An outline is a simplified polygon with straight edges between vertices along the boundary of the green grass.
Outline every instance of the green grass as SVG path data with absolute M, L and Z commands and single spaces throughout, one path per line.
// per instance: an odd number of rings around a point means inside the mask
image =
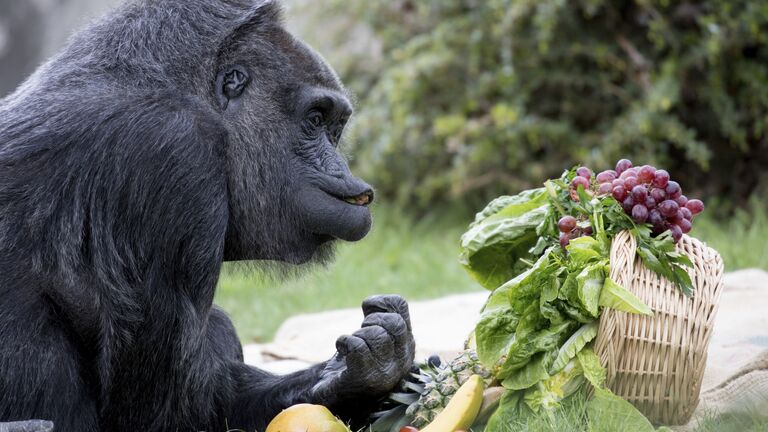
M 736 210 L 734 215 L 723 217 L 719 220 L 707 215 L 707 212 L 703 213 L 701 218 L 695 220 L 692 235 L 703 240 L 720 253 L 724 260 L 727 271 L 745 268 L 760 268 L 768 270 L 768 210 L 766 210 L 766 203 L 755 200 L 750 205 Z
M 281 323 L 291 315 L 348 307 L 357 307 L 366 296 L 379 293 L 398 293 L 411 300 L 435 298 L 451 293 L 464 292 L 481 289 L 467 275 L 457 262 L 458 240 L 470 220 L 469 216 L 457 216 L 449 212 L 438 212 L 418 220 L 382 206 L 375 209 L 375 223 L 371 234 L 359 243 L 340 245 L 336 261 L 325 268 L 313 269 L 302 276 L 279 280 L 252 273 L 243 273 L 227 267 L 221 278 L 216 300 L 232 317 L 243 342 L 265 342 L 270 340 Z M 705 241 L 722 254 L 728 271 L 750 267 L 768 269 L 768 212 L 762 204 L 756 202 L 725 219 L 717 220 L 708 215 L 696 220 L 693 235 Z
M 447 294 L 482 289 L 473 283 L 458 263 L 458 240 L 465 227 L 463 222 L 450 221 L 443 217 L 431 216 L 416 220 L 386 209 L 375 208 L 374 227 L 368 237 L 357 243 L 340 245 L 335 262 L 327 268 L 316 268 L 302 276 L 282 281 L 256 274 L 248 274 L 226 267 L 220 280 L 216 302 L 231 315 L 243 343 L 269 341 L 280 324 L 291 315 L 339 308 L 359 307 L 363 299 L 372 294 L 397 293 L 411 300 L 436 298 Z
M 715 413 L 709 413 L 701 420 L 697 424 L 695 432 L 768 432 L 768 421 L 764 413 L 752 412 L 754 413 L 739 415 L 718 415 Z

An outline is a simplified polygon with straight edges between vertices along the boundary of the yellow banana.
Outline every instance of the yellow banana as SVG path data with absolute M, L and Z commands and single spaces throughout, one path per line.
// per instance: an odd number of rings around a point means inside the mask
M 473 375 L 459 388 L 442 412 L 428 425 L 421 430 L 421 432 L 453 432 L 457 430 L 468 430 L 475 420 L 479 412 L 483 399 L 484 382 L 480 375 Z

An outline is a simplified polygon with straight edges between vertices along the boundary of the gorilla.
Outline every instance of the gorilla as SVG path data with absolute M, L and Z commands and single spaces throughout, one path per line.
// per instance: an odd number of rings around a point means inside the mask
M 0 103 L 0 421 L 46 420 L 35 423 L 8 423 L 4 429 L 54 422 L 56 432 L 123 431 L 261 431 L 277 412 L 296 403 L 321 403 L 345 420 L 357 425 L 410 371 L 415 349 L 406 302 L 398 296 L 376 296 L 363 301 L 363 327 L 336 340 L 337 353 L 329 361 L 290 375 L 275 376 L 243 363 L 242 349 L 230 319 L 212 303 L 223 261 L 267 261 L 296 265 L 328 260 L 335 240 L 357 241 L 370 231 L 372 187 L 352 175 L 337 146 L 353 108 L 337 76 L 321 57 L 284 29 L 280 4 L 267 0 L 132 0 L 72 38 L 68 45 Z

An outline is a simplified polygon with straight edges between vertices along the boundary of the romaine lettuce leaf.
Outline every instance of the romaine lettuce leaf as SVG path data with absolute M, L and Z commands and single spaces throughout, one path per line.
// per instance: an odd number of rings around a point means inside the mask
M 495 289 L 491 294 L 483 309 L 484 312 L 498 308 L 512 306 L 518 314 L 522 314 L 539 294 L 541 287 L 542 281 L 548 280 L 555 270 L 548 268 L 550 263 L 549 258 L 552 250 L 548 250 L 535 262 L 533 266 Z
M 555 303 L 558 309 L 566 315 L 571 319 L 575 321 L 583 324 L 587 324 L 596 320 L 590 314 L 578 306 L 571 305 L 567 300 L 560 300 L 558 299 Z
M 556 355 L 557 351 L 537 354 L 522 368 L 514 372 L 502 381 L 502 386 L 510 390 L 521 390 L 526 389 L 550 377 L 548 370 Z
M 580 267 L 582 267 L 592 261 L 604 259 L 601 250 L 599 242 L 594 238 L 590 236 L 585 236 L 572 239 L 567 247 L 566 247 L 570 261 Z
M 546 379 L 539 382 L 525 392 L 524 399 L 525 404 L 534 412 L 538 412 L 541 408 L 550 409 L 557 407 L 562 400 L 574 393 L 580 388 L 585 381 L 580 367 L 577 362 L 570 361 L 562 371 Z
M 557 356 L 548 371 L 550 375 L 554 375 L 560 371 L 592 340 L 596 337 L 598 329 L 597 321 L 582 326 L 561 346 L 557 352 Z
M 598 356 L 590 348 L 585 348 L 577 353 L 577 360 L 582 370 L 585 377 L 594 387 L 599 388 L 603 386 L 605 382 L 607 373 L 606 369 L 602 365 Z
M 607 277 L 600 293 L 599 304 L 602 307 L 609 307 L 624 312 L 648 315 L 652 315 L 653 313 L 650 308 L 637 297 L 625 288 L 615 282 L 609 277 Z
M 515 332 L 518 338 L 523 339 L 527 338 L 541 329 L 547 324 L 545 319 L 541 314 L 537 304 L 535 303 L 530 303 L 522 315 L 517 327 L 516 327 Z
M 547 203 L 546 193 L 544 188 L 535 188 L 533 189 L 525 190 L 516 195 L 510 196 L 500 196 L 490 202 L 481 212 L 477 213 L 474 220 L 469 227 L 471 229 L 492 217 L 510 217 L 517 216 Z
M 478 350 L 478 356 L 483 364 L 488 368 L 492 370 L 497 366 L 500 358 L 507 353 L 511 345 L 519 338 L 538 330 L 545 322 L 539 311 L 538 297 L 541 286 L 539 280 L 547 275 L 549 262 L 549 255 L 552 251 L 547 251 L 530 269 L 493 291 L 484 307 L 480 320 L 475 328 Z
M 607 272 L 607 266 L 605 262 L 600 262 L 586 267 L 576 276 L 577 292 L 579 302 L 582 308 L 595 318 L 598 318 L 598 308 L 599 300 Z
M 490 418 L 484 430 L 488 432 L 503 432 L 512 430 L 510 425 L 525 424 L 529 418 L 535 415 L 522 401 L 523 391 L 513 391 L 507 390 L 502 397 L 498 408 Z
M 510 374 L 526 365 L 534 354 L 541 352 L 552 351 L 558 348 L 568 337 L 575 329 L 577 323 L 570 321 L 545 328 L 539 331 L 530 333 L 524 338 L 518 332 L 516 340 L 511 345 L 504 362 L 500 369 L 495 374 L 497 378 L 502 379 L 506 378 Z
M 566 319 L 562 312 L 557 309 L 555 302 L 559 294 L 560 280 L 558 276 L 554 274 L 548 283 L 543 284 L 541 294 L 539 301 L 539 307 L 541 315 L 550 321 L 551 324 L 558 324 L 562 322 Z

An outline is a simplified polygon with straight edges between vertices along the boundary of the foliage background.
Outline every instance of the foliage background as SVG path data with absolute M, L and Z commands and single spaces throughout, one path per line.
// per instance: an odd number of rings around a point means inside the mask
M 606 169 L 622 156 L 663 166 L 679 177 L 688 195 L 703 198 L 709 207 L 692 232 L 722 252 L 728 271 L 752 266 L 768 269 L 767 148 L 768 104 L 768 0 L 694 1 L 615 0 L 285 0 L 289 27 L 329 59 L 357 99 L 357 113 L 343 148 L 357 173 L 378 187 L 373 231 L 363 242 L 341 246 L 336 264 L 284 281 L 225 267 L 215 300 L 231 314 L 243 342 L 268 341 L 285 318 L 295 314 L 342 307 L 357 307 L 369 293 L 396 292 L 414 300 L 479 289 L 457 264 L 458 239 L 474 213 L 495 195 L 517 193 L 579 162 Z M 0 0 L 0 98 L 64 43 L 66 36 L 121 0 Z
M 359 174 L 371 179 L 384 195 L 411 209 L 423 210 L 438 203 L 461 201 L 477 207 L 494 196 L 530 187 L 578 162 L 606 170 L 622 157 L 667 168 L 693 196 L 721 196 L 725 203 L 742 205 L 749 195 L 766 194 L 768 151 L 768 1 L 562 0 L 334 0 L 322 13 L 331 19 L 348 16 L 348 26 L 340 25 L 299 29 L 312 44 L 316 39 L 360 101 L 348 147 Z M 349 28 L 359 28 L 363 22 L 370 31 L 368 52 L 349 50 Z M 298 11 L 318 8 L 299 2 Z

